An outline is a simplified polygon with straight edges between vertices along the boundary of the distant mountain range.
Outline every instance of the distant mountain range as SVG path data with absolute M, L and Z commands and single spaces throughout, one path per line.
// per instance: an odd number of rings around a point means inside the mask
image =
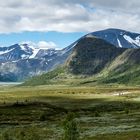
M 13 45 L 9 47 L 0 47 L 0 62 L 4 62 L 17 61 L 23 59 L 21 60 L 26 59 L 33 59 L 40 58 L 46 55 L 49 55 L 50 56 L 58 52 L 54 49 L 36 48 L 35 47 L 28 44 L 16 44 L 14 45 Z
M 20 81 L 24 80 L 29 77 L 35 76 L 36 75 L 41 74 L 50 70 L 54 68 L 58 65 L 63 64 L 70 52 L 69 48 L 66 48 L 61 50 L 40 48 L 35 48 L 34 46 L 30 46 L 29 44 L 16 44 L 9 47 L 0 47 L 0 81 Z
M 114 60 L 120 57 L 124 53 L 131 50 L 127 57 L 132 53 L 135 57 L 136 52 L 139 57 L 140 39 L 140 34 L 139 34 L 117 29 L 109 29 L 100 31 L 90 33 L 82 37 L 78 40 L 73 43 L 69 46 L 61 50 L 52 49 L 36 48 L 28 44 L 16 44 L 9 47 L 0 47 L 0 81 L 21 81 L 33 76 L 42 74 L 54 69 L 60 65 L 67 65 L 70 72 L 74 74 L 92 75 L 98 73 L 104 69 L 104 68 L 109 67 L 109 64 L 114 63 Z M 122 62 L 123 61 L 129 58 L 123 58 Z M 137 59 L 139 58 L 134 58 Z

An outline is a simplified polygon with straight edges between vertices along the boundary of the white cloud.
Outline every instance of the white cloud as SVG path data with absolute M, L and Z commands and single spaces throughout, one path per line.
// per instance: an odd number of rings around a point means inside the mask
M 58 0 L 23 0 L 25 1 L 17 0 L 1 0 L 0 5 L 0 33 L 20 32 L 25 31 L 55 31 L 66 32 L 87 31 L 89 32 L 101 29 L 114 27 L 115 28 L 120 28 L 132 31 L 140 32 L 140 2 L 137 0 L 130 0 L 132 1 L 124 0 L 93 0 Z
M 41 48 L 45 49 L 46 47 L 46 49 L 55 48 L 57 49 L 57 46 L 54 42 L 50 41 L 49 42 L 45 41 L 40 41 L 36 43 L 31 41 L 24 41 L 19 44 L 27 44 L 34 47 L 35 48 Z
M 37 46 L 40 48 L 56 48 L 56 44 L 53 42 L 40 41 L 37 43 Z

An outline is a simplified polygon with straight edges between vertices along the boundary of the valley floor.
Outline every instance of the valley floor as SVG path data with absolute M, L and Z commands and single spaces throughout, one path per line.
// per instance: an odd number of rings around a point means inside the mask
M 54 86 L 18 87 L 11 85 L 9 86 L 0 86 L 0 140 L 62 140 L 64 132 L 63 127 L 63 122 L 65 119 L 68 112 L 73 112 L 75 113 L 81 140 L 134 140 L 140 140 L 140 87 L 111 86 L 78 87 L 58 86 L 60 85 Z

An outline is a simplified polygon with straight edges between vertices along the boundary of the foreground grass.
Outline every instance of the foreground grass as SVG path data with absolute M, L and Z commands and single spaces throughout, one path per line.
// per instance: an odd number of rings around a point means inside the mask
M 79 125 L 78 126 L 80 133 L 80 139 L 83 140 L 101 140 L 99 139 L 110 140 L 112 139 L 119 140 L 123 139 L 128 140 L 133 140 L 139 139 L 140 125 L 140 87 L 133 87 L 115 86 L 107 87 L 103 86 L 97 87 L 78 87 L 56 86 L 49 86 L 27 87 L 6 87 L 2 86 L 4 87 L 0 87 L 0 139 L 7 140 L 11 139 L 16 140 L 61 140 L 63 135 L 63 129 L 62 125 L 65 118 L 68 112 L 76 112 L 76 118 Z

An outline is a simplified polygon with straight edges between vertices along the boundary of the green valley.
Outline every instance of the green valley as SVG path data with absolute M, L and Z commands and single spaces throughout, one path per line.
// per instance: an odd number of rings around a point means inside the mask
M 52 139 L 59 140 L 63 138 L 64 131 L 63 126 L 63 122 L 69 112 L 75 113 L 75 117 L 78 125 L 78 129 L 81 140 L 89 140 L 112 139 L 112 138 L 116 140 L 125 138 L 127 140 L 130 138 L 135 139 L 139 139 L 140 122 L 139 117 L 140 113 L 140 87 L 116 86 L 93 86 L 95 87 L 79 86 L 54 85 L 50 86 L 23 87 L 18 87 L 12 86 L 8 87 L 2 86 L 0 92 L 0 132 L 0 138 L 5 140 L 10 138 L 11 139 L 17 140 L 21 139 L 25 140 L 36 139 L 46 140 L 47 139 L 51 140 Z

